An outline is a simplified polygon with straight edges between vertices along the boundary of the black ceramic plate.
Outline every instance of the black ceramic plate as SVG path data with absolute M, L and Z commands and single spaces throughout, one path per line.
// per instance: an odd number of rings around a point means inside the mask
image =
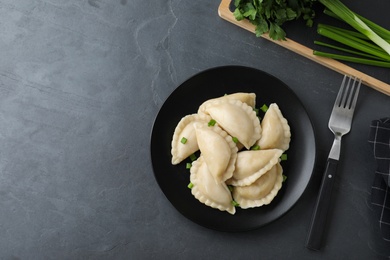
M 258 228 L 279 218 L 292 208 L 301 196 L 309 183 L 315 163 L 316 151 L 315 137 L 311 122 L 303 106 L 298 98 L 289 87 L 277 78 L 257 69 L 238 66 L 227 66 L 214 68 L 201 72 L 184 82 L 176 88 L 163 104 L 155 120 L 151 135 L 151 159 L 155 177 L 161 189 L 173 206 L 187 218 L 205 227 L 222 231 L 243 231 Z M 290 148 L 287 152 L 288 160 L 281 162 L 287 179 L 275 199 L 268 205 L 262 207 L 245 210 L 238 208 L 235 216 L 209 207 L 195 199 L 188 188 L 190 172 L 185 167 L 186 161 L 174 166 L 171 162 L 171 142 L 174 130 L 181 118 L 188 114 L 196 113 L 199 106 L 205 100 L 236 92 L 256 92 L 258 105 L 274 103 L 278 104 L 283 114 L 288 121 L 291 129 L 292 136 Z

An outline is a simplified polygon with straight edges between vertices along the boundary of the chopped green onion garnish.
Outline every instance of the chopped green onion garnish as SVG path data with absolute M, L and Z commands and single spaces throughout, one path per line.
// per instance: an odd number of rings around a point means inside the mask
M 259 113 L 259 109 L 257 108 L 253 108 L 253 109 L 255 112 L 257 116 Z
M 233 186 L 231 185 L 227 185 L 228 188 L 230 192 L 233 192 Z
M 283 182 L 285 182 L 287 178 L 287 176 L 283 174 L 282 177 L 283 175 Z
M 217 122 L 213 119 L 211 119 L 208 123 L 209 128 L 210 126 L 214 126 L 216 123 Z
M 240 206 L 239 203 L 238 203 L 234 200 L 231 201 L 231 202 L 234 207 L 239 207 Z
M 190 182 L 187 187 L 190 189 L 192 189 L 194 185 L 192 185 L 194 184 Z
M 260 146 L 259 145 L 255 145 L 251 147 L 251 150 L 260 150 Z
M 238 143 L 239 141 L 237 137 L 232 137 L 232 139 L 234 143 Z
M 191 154 L 189 158 L 190 158 L 191 161 L 195 161 L 197 158 L 195 154 Z
M 192 165 L 192 163 L 186 163 L 186 169 L 190 169 Z
M 265 103 L 260 109 L 264 112 L 266 112 L 268 109 L 268 107 Z
M 187 138 L 183 137 L 182 136 L 181 143 L 184 144 L 187 142 Z
M 281 158 L 282 162 L 283 161 L 287 160 L 287 154 L 282 154 L 280 158 Z

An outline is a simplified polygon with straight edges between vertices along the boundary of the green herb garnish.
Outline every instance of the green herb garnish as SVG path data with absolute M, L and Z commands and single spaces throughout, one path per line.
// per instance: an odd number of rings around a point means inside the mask
M 197 158 L 195 154 L 191 154 L 189 157 L 191 161 L 195 161 Z
M 269 107 L 265 104 L 260 108 L 264 113 L 267 112 L 268 108 Z
M 238 203 L 234 200 L 231 201 L 231 202 L 234 207 L 239 207 L 240 206 L 239 203 Z
M 213 119 L 211 119 L 208 123 L 209 128 L 210 126 L 214 126 L 216 123 L 217 122 Z
M 187 142 L 187 138 L 183 137 L 182 136 L 181 143 L 184 144 Z
M 306 25 L 312 27 L 315 12 L 312 8 L 313 3 L 317 0 L 239 0 L 235 0 L 234 3 L 236 7 L 234 13 L 235 19 L 239 21 L 247 18 L 251 23 L 255 25 L 255 30 L 256 36 L 260 36 L 267 32 L 269 33 L 269 37 L 275 40 L 285 40 L 286 32 L 282 29 L 282 25 L 286 22 L 300 18 L 306 21 Z
M 260 146 L 258 145 L 254 145 L 249 149 L 252 150 L 260 150 Z

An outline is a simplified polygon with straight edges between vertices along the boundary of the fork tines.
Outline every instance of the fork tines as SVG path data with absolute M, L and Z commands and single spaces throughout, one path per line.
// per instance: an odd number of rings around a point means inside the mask
M 356 77 L 349 76 L 345 75 L 342 82 L 340 89 L 335 102 L 335 106 L 336 106 L 348 109 L 354 109 L 357 101 L 357 99 L 361 84 L 361 80 Z M 352 79 L 353 81 L 351 85 L 351 83 Z

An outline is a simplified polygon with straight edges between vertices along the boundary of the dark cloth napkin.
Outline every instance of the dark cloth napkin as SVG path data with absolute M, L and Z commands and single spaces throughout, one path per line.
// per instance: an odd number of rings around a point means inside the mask
M 380 229 L 382 233 L 383 239 L 390 242 L 390 117 L 377 120 L 371 122 L 368 141 L 373 149 L 375 159 L 377 167 L 375 173 L 374 181 L 372 185 L 371 196 L 371 202 L 379 218 Z

